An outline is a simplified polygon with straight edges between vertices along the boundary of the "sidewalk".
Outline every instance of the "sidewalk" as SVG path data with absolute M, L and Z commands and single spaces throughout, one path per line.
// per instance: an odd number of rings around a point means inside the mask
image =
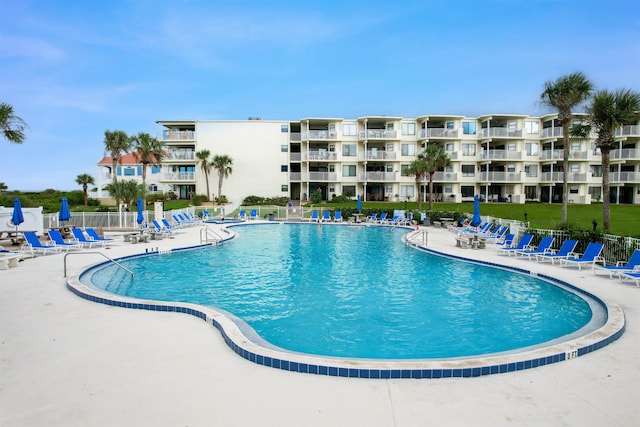
M 627 321 L 626 334 L 609 346 L 579 358 L 534 369 L 484 377 L 431 380 L 366 380 L 293 373 L 259 366 L 240 358 L 227 347 L 218 331 L 195 317 L 174 313 L 129 310 L 92 303 L 69 292 L 65 286 L 62 254 L 24 260 L 18 267 L 0 271 L 0 425 L 5 426 L 311 426 L 411 426 L 592 425 L 623 426 L 638 425 L 637 386 L 640 382 L 640 288 L 586 272 L 495 255 L 491 248 L 479 250 L 456 248 L 454 235 L 445 229 L 428 228 L 428 247 L 452 254 L 505 263 L 552 274 L 623 307 Z M 121 243 L 100 251 L 112 258 L 151 250 L 199 244 L 199 227 L 193 227 L 175 238 L 136 244 Z M 67 257 L 69 271 L 76 274 L 85 266 L 105 259 L 100 255 L 88 254 Z

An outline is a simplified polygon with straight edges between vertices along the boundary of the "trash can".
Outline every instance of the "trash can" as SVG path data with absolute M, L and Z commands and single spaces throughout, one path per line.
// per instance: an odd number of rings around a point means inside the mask
M 270 221 L 274 221 L 275 217 L 275 214 L 273 213 L 269 213 L 268 216 L 268 220 Z

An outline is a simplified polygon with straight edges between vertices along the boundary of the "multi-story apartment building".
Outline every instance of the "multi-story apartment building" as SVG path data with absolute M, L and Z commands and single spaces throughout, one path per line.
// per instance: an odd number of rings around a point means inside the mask
M 520 203 L 527 201 L 561 202 L 563 174 L 568 173 L 569 202 L 586 204 L 600 200 L 602 176 L 601 156 L 592 139 L 570 139 L 568 171 L 563 170 L 563 148 L 562 131 L 555 114 L 539 117 L 523 115 L 497 114 L 470 118 L 462 116 L 433 115 L 414 118 L 371 116 L 354 119 L 330 118 L 307 118 L 295 121 L 248 120 L 240 121 L 157 121 L 162 128 L 157 138 L 166 144 L 167 153 L 161 165 L 152 167 L 146 181 L 151 191 L 173 192 L 179 199 L 206 193 L 205 178 L 194 153 L 206 149 L 213 154 L 228 154 L 233 160 L 233 173 L 223 182 L 223 193 L 230 200 L 238 201 L 249 195 L 289 197 L 294 200 L 305 200 L 319 190 L 325 200 L 336 195 L 361 195 L 364 200 L 416 200 L 418 192 L 414 177 L 407 173 L 409 165 L 427 144 L 436 143 L 444 148 L 451 163 L 434 174 L 434 194 L 437 200 L 459 202 L 471 200 L 476 194 L 489 201 Z M 618 147 L 611 152 L 610 182 L 612 203 L 640 204 L 640 122 L 621 127 L 616 133 Z M 133 156 L 125 156 L 116 172 L 126 178 L 140 179 L 141 171 Z M 102 189 L 111 179 L 111 161 L 107 157 L 99 163 L 99 197 L 108 197 Z M 426 201 L 428 190 L 428 177 L 424 177 L 420 193 Z M 210 191 L 217 191 L 217 174 L 210 174 Z

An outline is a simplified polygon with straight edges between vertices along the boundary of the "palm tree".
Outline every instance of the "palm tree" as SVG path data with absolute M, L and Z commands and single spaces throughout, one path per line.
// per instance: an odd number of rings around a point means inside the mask
M 119 182 L 113 182 L 104 187 L 111 195 L 129 206 L 132 206 L 135 200 L 139 197 L 144 197 L 146 190 L 143 184 L 139 184 L 134 180 L 127 180 Z
M 563 184 L 562 207 L 562 223 L 567 224 L 568 188 L 569 152 L 569 127 L 572 116 L 572 109 L 589 98 L 593 89 L 593 85 L 582 72 L 576 72 L 571 74 L 560 77 L 554 81 L 549 81 L 545 82 L 543 91 L 540 96 L 542 103 L 555 108 L 558 110 L 558 120 L 562 126 L 563 134 L 563 147 L 564 151 L 563 162 Z
M 0 195 L 4 190 L 5 192 L 8 188 L 8 187 L 4 182 L 0 182 Z
M 84 198 L 84 205 L 87 206 L 88 202 L 88 184 L 95 185 L 94 179 L 91 175 L 85 174 L 81 174 L 77 176 L 76 181 L 77 184 L 82 186 L 83 190 Z
M 232 172 L 232 168 L 233 160 L 227 155 L 215 155 L 210 165 L 218 172 L 219 181 L 218 184 L 218 199 L 220 203 L 222 200 L 222 187 L 223 179 L 229 176 Z
M 112 175 L 114 184 L 117 184 L 117 177 L 116 170 L 118 161 L 123 153 L 127 153 L 131 148 L 131 140 L 125 132 L 120 130 L 113 131 L 105 130 L 104 135 L 105 137 L 104 142 L 106 150 L 111 153 L 112 163 Z M 116 206 L 120 204 L 119 192 L 115 192 Z
M 625 89 L 620 89 L 614 92 L 600 90 L 594 95 L 588 108 L 589 114 L 586 127 L 572 129 L 572 133 L 584 135 L 591 131 L 597 133 L 595 144 L 601 151 L 602 163 L 602 191 L 604 232 L 610 232 L 610 185 L 609 181 L 610 151 L 616 148 L 615 133 L 621 126 L 637 122 L 640 109 L 640 93 Z
M 418 210 L 421 211 L 422 210 L 421 203 L 422 205 L 421 182 L 423 177 L 427 172 L 427 165 L 422 155 L 418 155 L 416 159 L 412 161 L 406 171 L 407 175 L 414 176 L 417 188 L 418 202 Z
M 429 174 L 429 210 L 433 211 L 433 177 L 436 171 L 449 165 L 450 160 L 443 147 L 435 143 L 431 144 L 428 144 L 424 151 L 417 156 L 423 158 L 426 166 L 426 173 Z
M 135 151 L 134 155 L 138 161 L 142 164 L 142 182 L 146 189 L 146 176 L 147 168 L 148 164 L 157 165 L 161 163 L 165 153 L 164 149 L 166 144 L 152 137 L 147 133 L 141 132 L 131 138 L 132 144 Z M 146 205 L 146 200 L 143 201 Z
M 13 107 L 9 104 L 0 101 L 0 126 L 5 139 L 13 143 L 19 144 L 23 143 L 25 136 L 24 130 L 28 127 L 24 120 L 14 114 Z
M 211 170 L 212 166 L 209 160 L 210 155 L 210 151 L 205 149 L 195 153 L 195 155 L 198 160 L 198 164 L 204 172 L 205 176 L 206 190 L 207 188 L 206 200 L 209 201 L 210 192 L 209 181 L 209 174 Z

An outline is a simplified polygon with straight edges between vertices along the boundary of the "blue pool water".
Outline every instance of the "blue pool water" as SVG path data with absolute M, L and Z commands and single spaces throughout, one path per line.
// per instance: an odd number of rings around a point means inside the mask
M 124 265 L 135 272 L 134 280 L 111 264 L 84 273 L 81 280 L 105 291 L 135 298 L 196 303 L 225 310 L 244 320 L 268 343 L 292 351 L 328 356 L 385 359 L 416 359 L 462 357 L 501 352 L 537 345 L 574 332 L 588 323 L 592 315 L 588 302 L 575 294 L 537 278 L 433 255 L 407 247 L 401 241 L 403 230 L 384 227 L 364 227 L 275 224 L 235 227 L 240 238 L 217 247 L 123 260 Z

